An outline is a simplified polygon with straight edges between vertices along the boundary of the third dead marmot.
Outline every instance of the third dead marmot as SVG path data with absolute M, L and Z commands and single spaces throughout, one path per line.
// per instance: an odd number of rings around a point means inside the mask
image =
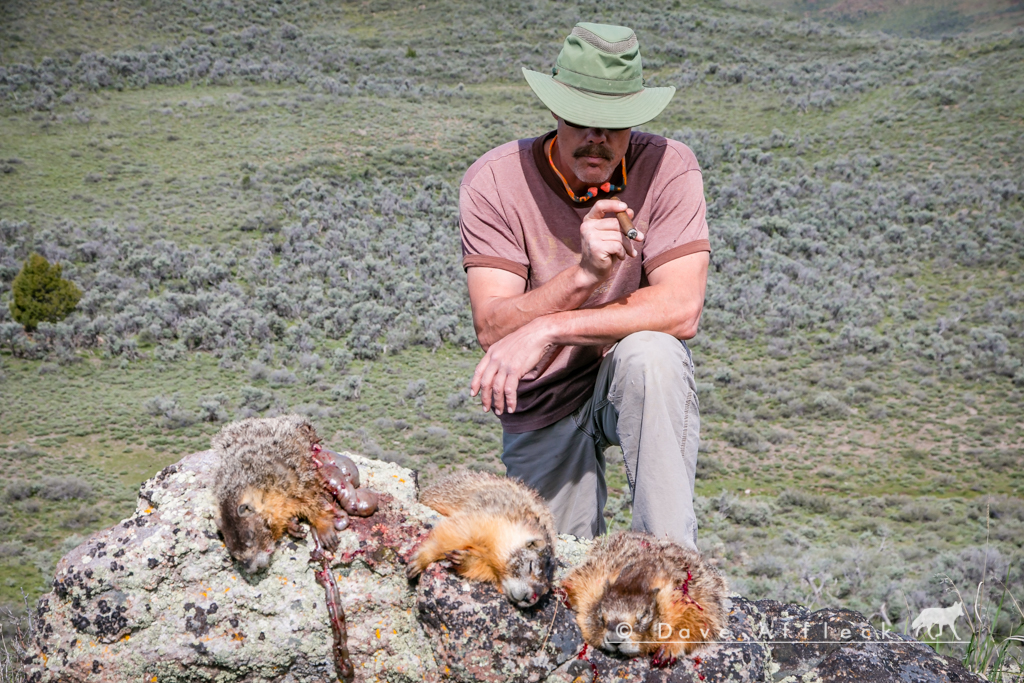
M 215 493 L 218 505 L 218 524 L 230 554 L 244 565 L 249 574 L 267 567 L 276 542 L 286 531 L 296 537 L 304 536 L 298 521 L 305 520 L 313 527 L 324 546 L 331 550 L 338 546 L 337 530 L 345 528 L 348 513 L 366 516 L 376 510 L 376 494 L 366 489 L 358 489 L 358 473 L 351 459 L 319 447 L 320 439 L 311 423 L 299 414 L 270 418 L 251 418 L 226 425 L 211 441 L 221 459 L 215 477 Z
M 555 522 L 546 504 L 535 491 L 517 480 L 480 472 L 463 472 L 448 477 L 424 490 L 419 501 L 445 516 L 424 541 L 409 564 L 407 573 L 410 578 L 417 576 L 431 563 L 443 559 L 452 561 L 458 573 L 468 579 L 490 582 L 498 586 L 512 603 L 519 607 L 529 607 L 550 589 L 554 568 Z
M 726 624 L 727 612 L 723 602 L 727 592 L 725 579 L 695 552 L 642 532 L 621 532 L 596 541 L 586 561 L 567 576 L 563 586 L 584 638 L 590 645 L 628 656 L 653 654 L 652 664 L 659 666 L 673 663 L 679 654 L 690 654 L 705 642 L 717 639 Z

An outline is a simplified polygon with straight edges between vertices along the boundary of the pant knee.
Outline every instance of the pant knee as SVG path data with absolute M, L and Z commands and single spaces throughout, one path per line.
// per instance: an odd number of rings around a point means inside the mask
M 619 342 L 615 349 L 616 371 L 632 375 L 638 372 L 655 377 L 677 378 L 692 375 L 691 361 L 682 343 L 677 339 L 666 333 L 650 331 L 641 331 L 628 336 Z

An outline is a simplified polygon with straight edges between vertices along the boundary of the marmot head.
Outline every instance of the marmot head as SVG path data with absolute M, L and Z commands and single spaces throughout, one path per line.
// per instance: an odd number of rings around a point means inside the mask
M 233 558 L 242 564 L 246 572 L 251 574 L 268 567 L 275 544 L 273 536 L 266 519 L 259 513 L 251 492 L 245 492 L 240 495 L 230 495 L 220 501 L 219 508 L 220 519 L 219 524 L 227 549 Z
M 602 648 L 610 652 L 631 656 L 639 655 L 644 644 L 657 641 L 659 614 L 657 603 L 658 587 L 652 587 L 642 567 L 628 567 L 613 581 L 606 581 L 602 596 L 588 618 L 590 630 L 602 636 Z
M 527 540 L 525 544 L 513 551 L 506 562 L 504 577 L 502 581 L 502 589 L 507 598 L 518 607 L 523 608 L 532 606 L 546 593 L 550 590 L 554 569 L 551 545 L 543 538 L 538 536 Z

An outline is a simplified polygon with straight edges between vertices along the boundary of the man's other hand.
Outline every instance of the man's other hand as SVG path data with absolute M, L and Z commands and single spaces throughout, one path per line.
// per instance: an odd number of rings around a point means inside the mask
M 497 416 L 505 411 L 512 413 L 516 408 L 518 383 L 525 377 L 532 380 L 541 374 L 561 347 L 551 343 L 545 331 L 546 324 L 541 318 L 523 326 L 491 345 L 477 366 L 471 384 L 471 396 L 480 395 L 484 411 L 493 410 Z
M 615 199 L 604 199 L 596 202 L 584 219 L 580 227 L 581 233 L 582 250 L 580 268 L 593 279 L 594 284 L 600 283 L 610 276 L 617 261 L 637 256 L 637 251 L 629 238 L 622 233 L 616 214 L 625 210 L 630 218 L 634 218 L 634 212 L 622 201 Z M 644 235 L 639 231 L 635 241 L 643 241 Z

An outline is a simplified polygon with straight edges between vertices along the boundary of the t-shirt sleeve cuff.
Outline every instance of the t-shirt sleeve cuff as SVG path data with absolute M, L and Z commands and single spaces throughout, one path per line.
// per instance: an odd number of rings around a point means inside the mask
M 483 267 L 501 269 L 517 275 L 527 281 L 529 274 L 529 270 L 527 266 L 518 263 L 514 261 L 498 257 L 485 255 L 466 255 L 463 259 L 463 269 L 467 270 L 472 267 Z
M 648 276 L 657 268 L 672 260 L 686 256 L 695 253 L 704 251 L 711 252 L 710 240 L 706 239 L 698 239 L 673 248 L 648 260 L 644 264 L 644 270 Z

